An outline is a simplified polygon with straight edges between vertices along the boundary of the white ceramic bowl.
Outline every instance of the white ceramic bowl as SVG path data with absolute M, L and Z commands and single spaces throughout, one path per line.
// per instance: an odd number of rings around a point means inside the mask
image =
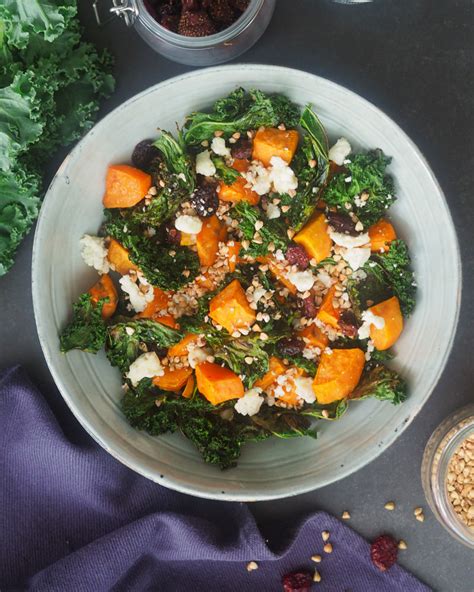
M 86 430 L 111 454 L 132 469 L 165 486 L 202 497 L 244 501 L 272 499 L 301 493 L 329 484 L 357 470 L 375 458 L 401 434 L 428 399 L 447 361 L 457 322 L 461 289 L 460 257 L 454 228 L 442 191 L 422 155 L 402 130 L 376 107 L 355 94 L 331 82 L 297 70 L 261 65 L 232 65 L 193 72 L 158 84 L 127 101 L 97 124 L 70 153 L 53 180 L 44 201 L 36 233 L 33 257 L 33 297 L 38 333 L 49 368 L 65 400 Z M 191 444 L 179 434 L 156 438 L 130 428 L 118 408 L 121 394 L 119 371 L 111 367 L 102 352 L 96 356 L 76 351 L 63 355 L 58 350 L 58 334 L 71 314 L 71 302 L 93 282 L 96 274 L 81 261 L 78 241 L 84 232 L 95 233 L 101 222 L 105 171 L 109 164 L 129 160 L 134 145 L 141 139 L 153 136 L 157 127 L 172 130 L 190 111 L 209 107 L 215 99 L 225 95 L 237 86 L 282 92 L 301 105 L 312 102 L 333 140 L 344 134 L 356 148 L 380 147 L 394 159 L 390 168 L 397 182 L 399 200 L 391 213 L 400 235 L 409 241 L 419 286 L 417 307 L 396 347 L 395 367 L 409 380 L 410 396 L 401 407 L 375 401 L 354 402 L 342 420 L 334 423 L 320 422 L 320 439 L 271 440 L 245 446 L 237 468 L 223 472 L 204 463 Z

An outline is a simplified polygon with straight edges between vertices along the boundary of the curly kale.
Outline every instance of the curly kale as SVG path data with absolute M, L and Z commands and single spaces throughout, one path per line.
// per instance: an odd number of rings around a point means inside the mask
M 193 280 L 199 273 L 200 266 L 197 254 L 186 247 L 176 246 L 172 247 L 163 245 L 158 242 L 158 237 L 146 237 L 141 228 L 133 224 L 128 217 L 124 217 L 121 212 L 114 210 L 105 210 L 104 232 L 119 242 L 127 249 L 131 261 L 137 265 L 151 284 L 166 290 L 176 290 Z
M 317 364 L 312 360 L 307 359 L 302 355 L 296 355 L 294 356 L 285 356 L 289 363 L 289 364 L 297 367 L 305 371 L 309 376 L 313 376 L 316 374 Z
M 249 247 L 241 250 L 243 254 L 255 258 L 269 254 L 269 244 L 274 244 L 275 249 L 287 250 L 288 238 L 286 231 L 286 225 L 282 219 L 267 219 L 259 208 L 251 206 L 248 202 L 242 201 L 235 204 L 229 213 L 231 218 L 238 220 L 243 239 L 249 241 Z M 259 231 L 262 243 L 253 242 L 253 238 L 255 233 L 255 222 L 260 221 L 265 224 Z
M 93 302 L 90 294 L 86 293 L 81 295 L 77 301 L 73 305 L 73 316 L 72 320 L 63 331 L 60 337 L 60 349 L 64 353 L 73 349 L 78 349 L 92 353 L 97 353 L 103 346 L 105 342 L 107 328 L 102 316 L 102 307 L 104 303 L 108 301 L 108 298 L 101 299 L 97 304 Z
M 344 165 L 344 170 L 335 174 L 330 180 L 323 194 L 323 198 L 327 205 L 347 213 L 347 203 L 365 226 L 370 226 L 382 218 L 387 210 L 394 202 L 396 198 L 394 194 L 394 185 L 392 177 L 385 172 L 392 158 L 386 156 L 382 150 L 378 149 L 367 152 L 350 156 L 350 162 Z M 360 200 L 362 194 L 367 194 L 368 198 L 365 202 Z
M 299 120 L 299 108 L 283 95 L 270 95 L 258 90 L 251 90 L 247 93 L 243 88 L 238 88 L 227 97 L 219 100 L 214 104 L 213 109 L 210 113 L 198 112 L 190 114 L 185 124 L 184 141 L 189 146 L 199 146 L 203 140 L 212 140 L 215 131 L 222 131 L 226 139 L 236 132 L 245 133 L 250 129 L 256 129 L 261 126 L 273 127 L 283 123 L 290 128 L 295 127 Z
M 143 352 L 143 345 L 150 349 L 159 348 L 167 348 L 179 342 L 183 335 L 181 332 L 160 323 L 147 319 L 138 319 L 134 320 L 124 321 L 108 327 L 104 337 L 106 354 L 111 364 L 118 367 L 122 373 L 127 372 L 131 363 Z
M 190 194 L 194 191 L 196 183 L 194 168 L 187 153 L 183 137 L 180 131 L 178 135 L 178 139 L 176 139 L 168 132 L 162 131 L 160 137 L 154 142 L 154 146 L 160 150 L 162 154 L 168 170 L 171 174 L 176 176 L 177 181 L 182 188 Z
M 407 397 L 407 386 L 405 381 L 394 371 L 382 365 L 377 365 L 364 373 L 359 384 L 350 396 L 351 399 L 361 399 L 371 397 L 390 402 L 395 405 L 399 404 L 405 401 Z
M 384 253 L 377 253 L 373 255 L 363 268 L 367 278 L 356 280 L 349 280 L 348 289 L 354 311 L 358 314 L 370 307 L 395 295 L 399 300 L 401 309 L 404 316 L 409 316 L 413 310 L 415 305 L 416 285 L 413 272 L 410 267 L 411 262 L 407 244 L 399 239 L 392 242 L 388 251 Z
M 216 177 L 223 181 L 225 184 L 230 185 L 234 183 L 241 175 L 237 170 L 228 166 L 225 162 L 223 158 L 219 156 L 211 155 L 211 158 L 215 166 L 216 170 Z

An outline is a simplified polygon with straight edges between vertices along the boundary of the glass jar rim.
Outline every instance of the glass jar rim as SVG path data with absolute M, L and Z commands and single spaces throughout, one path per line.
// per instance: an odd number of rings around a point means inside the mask
M 251 24 L 261 8 L 265 0 L 251 0 L 247 8 L 235 22 L 225 29 L 217 33 L 202 37 L 190 37 L 178 34 L 165 28 L 156 20 L 153 17 L 147 9 L 143 0 L 136 0 L 138 12 L 138 19 L 152 32 L 156 35 L 169 43 L 181 48 L 188 49 L 202 50 L 211 48 L 222 43 L 229 42 L 240 34 Z

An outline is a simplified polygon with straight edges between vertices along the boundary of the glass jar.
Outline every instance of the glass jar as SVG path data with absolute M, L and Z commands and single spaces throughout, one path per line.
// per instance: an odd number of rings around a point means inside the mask
M 128 26 L 133 26 L 140 36 L 157 52 L 174 61 L 193 66 L 204 66 L 213 65 L 225 62 L 237 57 L 254 45 L 267 28 L 273 14 L 276 0 L 251 0 L 247 9 L 234 23 L 224 30 L 215 34 L 204 37 L 189 37 L 177 34 L 163 27 L 155 20 L 147 9 L 143 0 L 113 0 L 113 6 L 110 11 L 122 17 Z M 98 0 L 94 0 L 93 5 L 97 20 L 102 25 L 98 12 Z
M 448 468 L 453 455 L 465 439 L 474 436 L 474 404 L 470 404 L 452 414 L 439 425 L 433 433 L 428 442 L 425 449 L 421 469 L 421 475 L 424 492 L 431 509 L 439 521 L 452 536 L 469 547 L 474 548 L 474 527 L 468 527 L 457 515 L 449 498 L 448 487 Z

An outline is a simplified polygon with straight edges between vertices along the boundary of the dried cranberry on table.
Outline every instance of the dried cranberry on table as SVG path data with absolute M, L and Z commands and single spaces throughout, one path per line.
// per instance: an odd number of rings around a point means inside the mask
M 215 184 L 207 182 L 199 186 L 195 191 L 190 201 L 199 216 L 206 218 L 211 216 L 218 210 L 219 202 Z
M 340 315 L 338 320 L 338 324 L 343 334 L 348 337 L 353 338 L 357 336 L 358 332 L 359 325 L 356 317 L 353 311 L 349 310 L 344 310 Z
M 293 243 L 288 246 L 285 256 L 290 265 L 297 265 L 301 269 L 305 269 L 309 266 L 310 259 L 306 251 L 302 246 Z
M 349 215 L 343 213 L 327 211 L 326 216 L 330 226 L 332 226 L 336 232 L 341 233 L 352 235 L 357 235 L 358 233 L 355 229 L 355 224 Z
M 304 350 L 305 344 L 303 340 L 299 338 L 293 337 L 290 337 L 279 340 L 277 344 L 277 349 L 280 354 L 284 357 L 290 357 L 298 355 Z
M 138 143 L 135 147 L 133 151 L 131 159 L 132 163 L 135 167 L 146 171 L 149 167 L 151 163 L 154 158 L 160 155 L 160 151 L 153 145 L 153 140 L 149 139 L 145 139 Z
M 311 574 L 307 572 L 294 572 L 284 576 L 282 580 L 283 588 L 283 592 L 309 592 L 311 588 L 313 582 L 313 578 Z
M 195 12 L 187 11 L 182 12 L 178 28 L 178 33 L 185 36 L 194 37 L 201 37 L 211 35 L 217 32 L 217 30 L 213 22 L 205 11 L 200 10 Z
M 371 559 L 375 566 L 382 571 L 385 571 L 391 567 L 396 563 L 398 550 L 398 543 L 391 535 L 382 535 L 373 541 L 370 551 Z
M 250 160 L 252 157 L 252 142 L 247 137 L 242 137 L 238 139 L 236 143 L 232 145 L 231 154 L 234 159 L 238 159 L 243 160 L 245 159 Z
M 317 313 L 317 308 L 314 297 L 310 295 L 310 296 L 298 300 L 299 305 L 303 313 L 306 318 L 312 318 L 316 317 Z

